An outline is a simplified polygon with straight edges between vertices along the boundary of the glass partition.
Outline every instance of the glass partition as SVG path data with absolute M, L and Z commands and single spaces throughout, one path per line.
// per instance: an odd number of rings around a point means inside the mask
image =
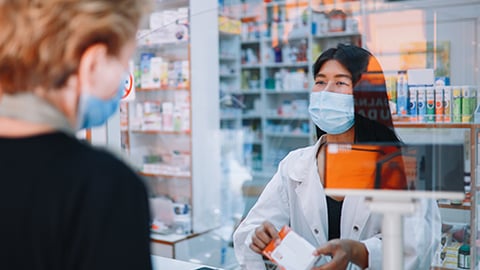
M 463 0 L 457 2 L 430 0 L 419 1 L 347 0 L 263 0 L 225 0 L 219 2 L 220 16 L 234 21 L 241 29 L 233 34 L 220 28 L 220 74 L 221 124 L 223 136 L 223 171 L 230 180 L 230 187 L 238 189 L 229 196 L 236 199 L 240 192 L 244 202 L 234 199 L 243 206 L 243 218 L 276 170 L 279 163 L 291 150 L 309 145 L 316 141 L 315 129 L 308 114 L 309 93 L 313 85 L 312 63 L 321 52 L 340 43 L 354 44 L 366 48 L 377 57 L 385 73 L 389 102 L 397 132 L 405 143 L 446 142 L 463 144 L 464 155 L 450 156 L 454 159 L 462 158 L 465 197 L 463 201 L 439 200 L 443 226 L 442 236 L 446 243 L 442 242 L 432 268 L 462 268 L 465 264 L 458 259 L 446 260 L 444 254 L 452 252 L 458 255 L 460 247 L 473 246 L 468 258 L 472 268 L 478 264 L 475 247 L 477 240 L 477 156 L 478 130 L 476 113 L 479 81 L 479 14 L 480 2 Z M 230 212 L 239 215 L 241 206 Z

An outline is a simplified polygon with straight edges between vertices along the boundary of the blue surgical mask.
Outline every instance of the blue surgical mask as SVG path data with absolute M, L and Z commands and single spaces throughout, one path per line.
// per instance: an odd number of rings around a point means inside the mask
M 354 122 L 354 106 L 353 95 L 347 94 L 342 94 L 326 91 L 321 91 L 317 92 L 311 92 L 310 97 L 309 112 L 313 122 L 322 130 L 329 134 L 340 134 L 345 132 L 353 126 Z
M 103 125 L 118 109 L 120 101 L 124 93 L 125 83 L 125 78 L 122 76 L 122 80 L 118 88 L 115 96 L 109 99 L 105 100 L 90 94 L 89 93 L 81 94 L 80 99 L 78 117 L 78 129 L 83 129 L 90 128 Z

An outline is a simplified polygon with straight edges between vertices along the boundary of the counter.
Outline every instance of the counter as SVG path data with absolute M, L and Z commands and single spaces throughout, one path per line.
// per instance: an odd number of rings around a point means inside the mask
M 210 267 L 203 265 L 186 262 L 164 257 L 152 255 L 151 258 L 152 258 L 152 262 L 153 270 L 208 270 L 221 270 L 220 268 L 216 268 Z

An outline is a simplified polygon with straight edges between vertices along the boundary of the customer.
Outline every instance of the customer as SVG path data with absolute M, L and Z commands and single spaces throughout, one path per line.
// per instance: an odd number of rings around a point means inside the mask
M 116 158 L 104 151 L 92 147 L 76 139 L 75 134 L 77 130 L 103 124 L 117 109 L 122 92 L 122 80 L 135 47 L 135 36 L 139 22 L 148 4 L 145 0 L 0 0 L 0 83 L 1 87 L 0 110 L 0 269 L 57 270 L 79 269 L 86 270 L 102 269 L 129 270 L 151 269 L 149 231 L 149 211 L 146 187 L 135 173 Z
M 266 187 L 255 204 L 234 234 L 234 245 L 237 258 L 243 269 L 265 269 L 261 252 L 272 239 L 276 239 L 278 230 L 286 224 L 317 248 L 316 254 L 331 255 L 332 259 L 321 267 L 314 269 L 382 269 L 382 256 L 381 215 L 370 212 L 364 197 L 348 196 L 343 198 L 327 196 L 324 191 L 324 143 L 399 142 L 393 128 L 385 87 L 383 74 L 377 61 L 369 52 L 356 46 L 339 44 L 336 48 L 328 49 L 317 59 L 313 67 L 315 84 L 312 90 L 309 109 L 312 120 L 318 128 L 319 140 L 312 146 L 293 151 L 280 163 L 278 170 Z M 431 258 L 434 252 L 440 236 L 440 215 L 434 200 L 422 200 L 420 209 L 412 216 L 405 218 L 405 243 L 404 252 L 406 269 L 429 269 Z

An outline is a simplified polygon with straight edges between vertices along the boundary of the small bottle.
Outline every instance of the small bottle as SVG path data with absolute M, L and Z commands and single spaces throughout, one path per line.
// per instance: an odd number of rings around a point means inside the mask
M 470 247 L 468 244 L 464 243 L 459 249 L 458 254 L 458 267 L 462 269 L 470 269 Z

